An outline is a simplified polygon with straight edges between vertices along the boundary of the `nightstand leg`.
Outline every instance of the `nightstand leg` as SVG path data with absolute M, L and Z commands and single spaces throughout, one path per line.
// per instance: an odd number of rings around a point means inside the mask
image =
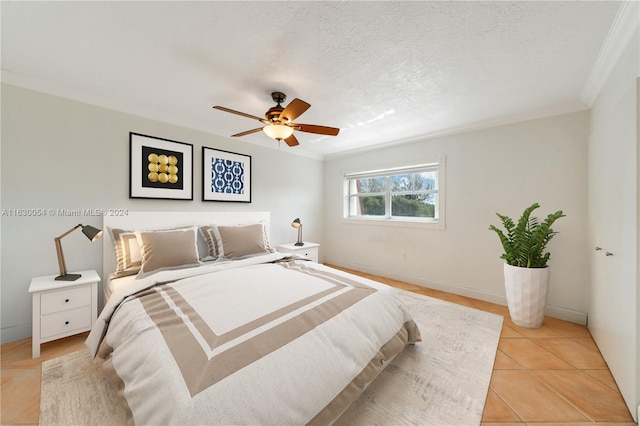
M 32 358 L 36 358 L 40 356 L 40 345 L 35 338 L 34 340 L 33 338 L 32 347 Z
M 40 303 L 40 293 L 34 293 L 32 297 L 32 358 L 36 358 L 40 356 Z

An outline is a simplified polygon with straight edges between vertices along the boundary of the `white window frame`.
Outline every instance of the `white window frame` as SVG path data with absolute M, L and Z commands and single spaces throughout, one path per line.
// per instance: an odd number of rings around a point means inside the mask
M 343 174 L 343 222 L 352 224 L 375 225 L 407 227 L 445 230 L 445 186 L 446 167 L 445 156 L 440 156 L 437 161 L 419 164 L 363 171 L 352 171 Z M 437 193 L 436 212 L 438 218 L 427 218 L 391 216 L 390 212 L 391 206 L 391 193 L 388 185 L 385 193 L 375 194 L 385 196 L 385 216 L 350 216 L 350 197 L 357 196 L 350 194 L 349 187 L 351 179 L 357 178 L 389 176 L 429 169 L 437 173 L 437 190 L 433 191 Z

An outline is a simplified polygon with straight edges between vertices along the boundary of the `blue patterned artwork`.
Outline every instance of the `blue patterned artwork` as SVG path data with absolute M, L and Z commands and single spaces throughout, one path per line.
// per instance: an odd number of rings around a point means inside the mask
M 202 147 L 202 162 L 203 166 L 202 179 L 203 201 L 213 201 L 244 202 L 251 203 L 251 177 L 252 175 L 251 156 L 242 154 L 205 147 Z
M 244 194 L 244 185 L 245 167 L 243 162 L 235 161 L 215 157 L 211 159 L 211 191 L 215 193 L 226 194 Z

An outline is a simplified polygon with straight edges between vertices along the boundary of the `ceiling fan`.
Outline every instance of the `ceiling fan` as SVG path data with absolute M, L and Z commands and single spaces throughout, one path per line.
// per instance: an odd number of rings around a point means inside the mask
M 259 121 L 265 124 L 265 126 L 232 135 L 232 137 L 239 137 L 262 131 L 272 138 L 279 141 L 284 140 L 287 145 L 292 147 L 300 144 L 293 134 L 295 130 L 311 133 L 334 136 L 338 135 L 340 129 L 332 127 L 305 124 L 293 123 L 294 120 L 305 112 L 311 105 L 306 102 L 296 98 L 285 107 L 280 106 L 286 100 L 286 95 L 281 92 L 272 92 L 272 100 L 278 104 L 270 109 L 266 112 L 264 119 L 259 117 L 220 106 L 214 106 L 212 108 L 239 115 Z

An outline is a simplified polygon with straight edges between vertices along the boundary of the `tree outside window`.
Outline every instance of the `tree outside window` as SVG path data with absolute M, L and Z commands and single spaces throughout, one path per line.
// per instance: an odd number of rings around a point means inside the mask
M 349 217 L 377 218 L 390 219 L 398 218 L 403 219 L 413 218 L 423 221 L 438 221 L 438 213 L 439 191 L 438 184 L 439 168 L 437 163 L 427 165 L 415 166 L 399 169 L 393 169 L 351 174 L 345 176 L 348 185 L 348 207 Z

